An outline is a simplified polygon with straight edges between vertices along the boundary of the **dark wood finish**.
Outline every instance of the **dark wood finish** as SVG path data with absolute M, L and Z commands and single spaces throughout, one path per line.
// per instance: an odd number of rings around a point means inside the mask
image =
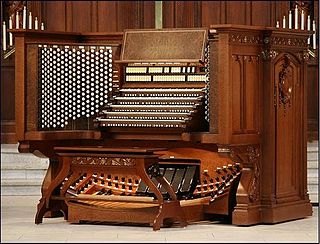
M 1 57 L 2 60 L 1 65 L 1 143 L 17 143 L 15 132 L 15 116 L 13 107 L 15 103 L 14 94 L 15 87 L 14 76 L 14 57 L 12 56 L 5 60 Z
M 186 215 L 186 221 L 205 219 L 207 213 L 228 215 L 236 225 L 249 225 L 259 223 L 275 223 L 312 215 L 312 209 L 307 192 L 306 176 L 307 96 L 306 82 L 307 76 L 306 68 L 308 58 L 307 47 L 307 37 L 312 33 L 307 31 L 280 29 L 264 27 L 226 24 L 209 26 L 208 39 L 210 50 L 210 126 L 187 130 L 171 128 L 133 128 L 123 127 L 104 130 L 101 127 L 84 131 L 39 131 L 25 122 L 29 119 L 28 103 L 25 99 L 29 92 L 27 84 L 31 76 L 21 72 L 16 72 L 16 117 L 20 119 L 17 128 L 21 151 L 39 152 L 51 158 L 52 162 L 42 188 L 43 197 L 38 206 L 36 222 L 40 223 L 46 211 L 63 210 L 73 223 L 82 220 L 128 220 L 126 215 L 96 210 L 101 207 L 108 208 L 112 206 L 99 200 L 79 199 L 82 203 L 64 197 L 72 183 L 68 182 L 60 189 L 63 180 L 68 176 L 72 181 L 85 171 L 92 180 L 94 170 L 89 162 L 77 166 L 81 170 L 69 175 L 73 158 L 84 158 L 89 155 L 94 158 L 93 165 L 102 163 L 103 152 L 110 155 L 110 148 L 116 151 L 120 147 L 129 153 L 115 152 L 112 157 L 137 158 L 142 151 L 145 160 L 149 154 L 145 151 L 127 149 L 132 147 L 165 148 L 168 150 L 154 151 L 155 162 L 160 158 L 180 158 L 183 165 L 189 164 L 181 159 L 195 159 L 200 161 L 198 174 L 199 182 L 192 194 L 200 193 L 200 198 L 177 201 L 173 190 L 169 188 L 165 180 L 160 178 L 161 184 L 166 185 L 171 201 L 166 207 L 170 217 L 173 209 L 181 207 Z M 81 43 L 85 44 L 97 42 L 112 43 L 116 54 L 113 59 L 120 60 L 122 33 L 91 34 L 30 31 L 13 31 L 18 43 L 16 65 L 18 71 L 26 71 L 33 61 L 27 59 L 35 43 Z M 126 67 L 135 67 L 133 63 L 116 62 L 115 68 L 118 72 L 119 89 L 141 89 L 143 82 L 128 86 L 124 71 Z M 163 204 L 165 198 L 145 171 L 134 172 L 148 185 Z M 154 220 L 155 208 L 144 207 L 145 219 L 136 220 L 142 222 Z M 207 182 L 217 178 L 217 186 L 210 192 Z M 160 215 L 153 228 L 158 229 L 165 218 Z M 199 116 L 190 116 L 200 125 L 204 116 L 200 112 Z M 162 83 L 150 82 L 149 88 L 163 88 Z M 89 187 L 86 194 L 94 194 L 95 190 Z M 125 175 L 125 167 L 115 167 Z M 71 146 L 69 153 L 62 146 Z M 199 61 L 198 70 L 205 65 Z M 123 202 L 118 207 L 124 212 Z M 137 208 L 134 202 L 129 208 Z M 184 88 L 182 82 L 176 87 Z M 114 100 L 120 97 L 117 92 Z M 141 209 L 133 214 L 142 213 Z M 244 14 L 244 22 L 248 20 Z M 176 88 L 172 81 L 171 87 Z M 188 88 L 193 88 L 192 82 Z M 90 208 L 83 205 L 90 204 Z
M 27 1 L 27 6 L 28 10 L 32 11 L 34 17 L 37 16 L 40 22 L 44 22 L 46 29 L 50 31 L 75 31 L 102 32 L 106 31 L 111 32 L 122 31 L 129 28 L 154 28 L 154 1 Z M 242 2 L 234 1 L 163 1 L 163 27 L 168 27 L 172 28 L 179 27 L 208 27 L 212 24 L 240 24 L 264 26 L 275 26 L 276 20 L 281 20 L 283 15 L 287 15 L 290 8 L 294 1 L 246 1 Z M 318 74 L 318 68 L 317 61 L 313 61 L 308 66 L 308 133 L 308 140 L 318 139 L 318 110 L 316 106 L 318 99 L 317 89 L 312 89 L 318 87 L 318 76 L 314 77 L 314 74 Z M 7 72 L 7 69 L 15 69 L 11 61 L 10 68 L 7 66 L 1 68 L 2 76 L 6 76 L 2 79 L 2 89 L 3 93 L 1 97 L 3 106 L 7 111 L 2 113 L 3 120 L 10 120 L 15 121 L 13 107 L 4 104 L 13 104 L 14 90 L 11 80 L 14 79 L 12 71 Z M 318 1 L 308 3 L 300 1 L 296 1 L 300 8 L 302 9 L 318 22 Z M 8 21 L 8 16 L 16 11 L 22 9 L 22 1 L 8 2 L 9 6 L 4 3 L 2 16 L 4 20 Z M 11 134 L 2 138 L 13 138 Z M 11 118 L 3 118 L 9 114 Z M 2 134 L 7 134 L 3 130 Z M 8 61 L 4 60 L 3 64 Z
M 283 221 L 293 218 L 300 218 L 303 216 L 311 215 L 312 211 L 307 193 L 306 154 L 306 141 L 307 137 L 306 128 L 307 117 L 306 76 L 306 68 L 308 56 L 306 50 L 305 35 L 302 31 L 295 32 L 296 40 L 289 47 L 274 40 L 279 35 L 285 43 L 292 37 L 292 33 L 274 29 L 268 34 L 269 42 L 266 50 L 269 54 L 264 65 L 265 70 L 264 81 L 264 102 L 264 121 L 263 140 L 262 149 L 266 156 L 262 158 L 262 182 L 264 182 L 264 186 L 261 190 L 261 203 L 267 207 L 261 210 L 263 222 L 271 223 Z
M 318 23 L 318 1 L 313 1 L 312 3 L 300 1 L 213 1 L 163 1 L 163 26 L 167 28 L 192 27 L 208 27 L 212 24 L 241 24 L 259 26 L 276 26 L 276 20 L 280 22 L 285 14 L 288 22 L 288 11 L 297 3 L 300 9 L 304 9 L 306 16 L 310 14 L 312 19 Z M 319 119 L 317 106 L 319 98 L 318 89 L 313 89 L 318 87 L 318 65 L 316 57 L 308 66 L 308 89 L 308 141 L 318 140 L 318 124 Z
M 37 57 L 34 52 L 38 43 L 48 44 L 52 43 L 54 44 L 65 43 L 69 44 L 82 42 L 84 40 L 88 40 L 89 43 L 92 38 L 95 38 L 95 43 L 104 42 L 109 39 L 111 44 L 114 45 L 114 51 L 117 56 L 121 50 L 117 50 L 121 42 L 122 34 L 120 33 L 91 33 L 87 35 L 81 35 L 78 33 L 52 32 L 47 32 L 32 30 L 28 31 L 18 30 L 12 30 L 15 36 L 16 48 L 16 52 L 22 54 L 16 57 L 16 74 L 15 81 L 16 85 L 15 94 L 16 117 L 19 122 L 17 126 L 16 135 L 18 141 L 29 140 L 37 140 L 56 139 L 60 140 L 65 138 L 72 139 L 70 138 L 96 139 L 100 138 L 100 133 L 93 131 L 78 131 L 70 132 L 66 131 L 59 133 L 52 132 L 38 131 L 38 123 L 36 115 L 38 101 L 37 100 L 38 92 L 37 85 L 33 82 L 37 82 Z M 27 60 L 27 55 L 31 55 L 33 57 Z M 21 85 L 26 82 L 27 86 Z M 23 122 L 26 118 L 27 123 Z
M 307 69 L 307 117 L 308 137 L 308 141 L 319 140 L 319 75 L 318 64 L 315 58 L 310 58 L 312 59 L 308 62 Z M 316 52 L 316 57 L 318 57 L 318 52 Z
M 6 143 L 13 144 L 17 143 L 16 136 L 15 130 L 16 131 L 15 125 L 15 121 L 13 120 L 2 120 L 1 123 L 1 143 Z
M 43 10 L 46 14 L 45 22 L 47 23 L 47 29 L 51 31 L 102 32 L 109 32 L 122 31 L 129 28 L 154 28 L 154 2 L 146 1 L 68 1 L 64 2 L 58 1 L 44 1 Z

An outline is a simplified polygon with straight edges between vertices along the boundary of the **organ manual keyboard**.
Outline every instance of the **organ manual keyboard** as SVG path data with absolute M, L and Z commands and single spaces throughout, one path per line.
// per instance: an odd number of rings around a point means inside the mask
M 50 158 L 50 164 L 42 186 L 42 196 L 39 202 L 35 220 L 38 225 L 45 217 L 63 216 L 71 223 L 99 221 L 150 224 L 156 231 L 162 226 L 169 226 L 176 222 L 183 226 L 193 222 L 223 215 L 234 225 L 248 225 L 260 223 L 275 223 L 310 216 L 312 211 L 306 188 L 306 130 L 305 121 L 306 109 L 305 84 L 308 31 L 234 25 L 219 25 L 208 28 L 145 30 L 127 30 L 123 33 L 70 33 L 24 30 L 13 30 L 16 46 L 16 129 L 20 152 L 29 152 Z
M 109 104 L 105 107 L 96 119 L 97 125 L 102 129 L 110 129 L 115 128 L 119 134 L 121 127 L 126 129 L 141 128 L 153 128 L 169 129 L 180 133 L 184 131 L 207 131 L 209 118 L 208 109 L 209 69 L 209 49 L 207 41 L 207 31 L 204 29 L 196 30 L 168 30 L 165 32 L 149 31 L 148 35 L 151 45 L 144 47 L 147 52 L 143 55 L 136 51 L 140 48 L 135 46 L 142 33 L 138 31 L 126 31 L 124 38 L 125 41 L 120 58 L 115 69 L 116 78 L 121 75 L 121 89 L 117 89 Z M 189 40 L 188 46 L 195 49 L 192 53 L 182 56 L 172 53 L 171 49 L 178 50 L 178 45 L 185 44 Z M 172 49 L 165 46 L 162 40 L 170 40 L 170 35 L 178 33 L 182 38 L 180 41 L 170 45 Z M 150 51 L 160 48 L 161 52 L 153 52 L 150 57 Z

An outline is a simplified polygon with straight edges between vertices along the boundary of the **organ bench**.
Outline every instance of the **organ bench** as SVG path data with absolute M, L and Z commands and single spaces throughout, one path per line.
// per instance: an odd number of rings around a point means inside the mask
M 307 192 L 306 165 L 306 62 L 308 58 L 307 39 L 312 32 L 299 30 L 237 25 L 214 25 L 209 28 L 145 30 L 127 30 L 123 33 L 73 33 L 25 30 L 13 30 L 16 46 L 16 78 L 15 83 L 16 131 L 20 152 L 29 152 L 50 158 L 50 164 L 42 186 L 42 197 L 39 202 L 35 223 L 41 223 L 44 216 L 57 216 L 62 212 L 66 220 L 76 223 L 86 221 L 144 223 L 152 225 L 155 230 L 178 221 L 180 225 L 224 215 L 235 225 L 248 225 L 260 223 L 275 223 L 311 216 L 312 210 Z

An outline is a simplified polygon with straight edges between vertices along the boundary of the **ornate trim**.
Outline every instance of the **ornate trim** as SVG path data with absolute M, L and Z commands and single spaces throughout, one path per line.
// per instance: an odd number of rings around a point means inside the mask
M 268 38 L 271 45 L 278 45 L 291 46 L 304 47 L 308 47 L 307 40 L 308 39 L 302 38 L 295 38 L 280 36 L 272 36 Z
M 244 61 L 248 61 L 250 62 L 254 61 L 258 61 L 260 57 L 258 56 L 260 55 L 245 55 L 233 54 L 232 57 L 234 60 L 235 61 L 240 61 L 240 59 Z
M 87 165 L 106 166 L 133 166 L 137 163 L 135 163 L 135 159 L 129 158 L 116 158 L 96 157 L 94 158 L 90 157 L 74 157 L 72 160 L 71 164 L 74 165 Z
M 310 59 L 310 55 L 308 51 L 300 51 L 302 52 L 298 52 L 296 55 L 300 61 L 308 61 Z
M 288 83 L 288 74 L 290 71 L 289 72 L 290 61 L 287 55 L 285 55 L 284 58 L 284 62 L 283 62 L 281 71 L 279 73 L 279 80 L 278 84 L 279 94 L 279 106 L 280 108 L 283 104 L 284 110 L 285 113 L 286 109 L 287 104 L 290 108 L 291 104 L 291 98 L 292 88 Z
M 263 42 L 262 38 L 259 36 L 250 35 L 232 34 L 229 39 L 229 42 L 236 43 L 240 43 L 257 44 L 262 44 Z
M 230 157 L 235 161 L 239 162 L 243 164 L 243 168 L 248 168 L 252 169 L 253 173 L 253 176 L 250 182 L 248 189 L 248 195 L 250 202 L 252 202 L 257 201 L 260 197 L 260 163 L 260 146 L 258 145 L 247 145 L 249 146 L 231 147 L 230 150 Z
M 260 155 L 260 148 L 256 147 L 252 147 L 250 146 L 247 148 L 249 161 L 253 162 L 254 166 L 253 172 L 253 178 L 250 184 L 248 193 L 250 202 L 253 202 L 259 199 L 260 195 L 259 187 L 260 171 L 259 163 Z
M 266 49 L 261 52 L 262 57 L 264 60 L 268 60 L 272 59 L 272 60 L 276 58 L 279 53 L 277 51 L 268 49 Z

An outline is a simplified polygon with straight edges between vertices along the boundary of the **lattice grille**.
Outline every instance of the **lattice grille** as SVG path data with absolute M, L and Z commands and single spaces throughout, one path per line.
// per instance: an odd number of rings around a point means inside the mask
M 98 112 L 100 107 L 108 103 L 108 95 L 112 90 L 112 49 L 108 46 L 84 46 L 76 45 L 70 46 L 62 45 L 39 45 L 39 125 L 39 129 L 62 128 L 72 121 L 81 117 L 88 118 Z
M 241 172 L 241 168 L 239 163 L 234 163 L 236 164 L 231 164 L 225 165 L 221 168 L 217 167 L 215 174 L 210 176 L 209 174 L 205 175 L 204 179 L 197 185 L 195 191 L 194 190 L 194 195 L 203 197 L 206 196 L 210 195 L 212 197 L 211 201 L 214 201 L 216 197 L 223 194 L 230 186 L 233 181 L 238 177 Z
M 136 192 L 141 180 L 138 176 L 132 175 L 113 175 L 100 172 L 96 173 L 84 173 L 71 184 L 67 191 L 70 194 L 76 196 L 79 194 L 110 195 L 110 194 L 123 195 L 134 195 Z M 70 180 L 72 180 L 72 177 L 68 177 L 62 183 L 61 190 L 63 185 Z

